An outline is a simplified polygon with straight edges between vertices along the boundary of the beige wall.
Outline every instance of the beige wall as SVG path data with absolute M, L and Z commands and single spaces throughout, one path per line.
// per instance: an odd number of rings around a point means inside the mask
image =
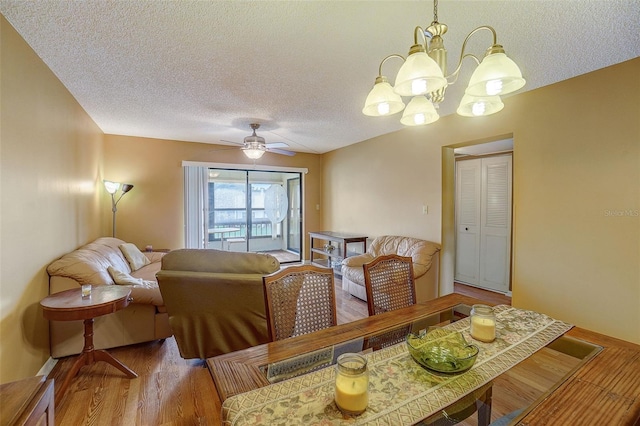
M 235 164 L 246 164 L 249 170 L 253 165 L 239 149 L 232 149 L 228 146 L 220 146 L 207 144 L 111 135 L 105 135 L 105 175 L 107 179 L 134 184 L 134 189 L 124 196 L 118 205 L 117 220 L 117 237 L 130 241 L 141 247 L 151 244 L 156 248 L 184 248 L 184 214 L 182 161 L 190 161 Z M 310 230 L 319 230 L 321 226 L 321 212 L 314 207 L 321 202 L 321 185 L 322 159 L 320 155 L 299 153 L 292 157 L 270 153 L 266 153 L 257 163 L 261 166 L 270 166 L 300 168 L 307 168 L 308 172 L 304 177 L 305 185 L 303 213 L 304 217 L 305 235 Z M 104 218 L 106 229 L 111 230 L 111 210 L 105 210 L 106 214 Z M 305 258 L 308 258 L 308 250 L 305 250 Z M 305 237 L 303 243 L 308 244 Z
M 0 383 L 35 375 L 49 358 L 48 323 L 44 318 L 38 302 L 48 294 L 47 265 L 57 257 L 100 235 L 100 219 L 102 133 L 65 88 L 3 17 L 0 16 L 1 45 L 0 82 L 0 312 Z
M 326 154 L 324 165 L 324 185 L 325 227 L 340 231 L 354 231 L 372 236 L 393 233 L 424 238 L 443 243 L 441 293 L 448 293 L 452 288 L 455 241 L 453 237 L 453 159 L 451 147 L 500 139 L 511 135 L 514 139 L 514 204 L 513 305 L 536 310 L 587 328 L 640 344 L 640 153 L 640 58 L 505 99 L 505 109 L 497 115 L 473 120 L 452 114 L 427 127 L 405 129 Z M 420 205 L 429 204 L 429 214 L 422 215 Z

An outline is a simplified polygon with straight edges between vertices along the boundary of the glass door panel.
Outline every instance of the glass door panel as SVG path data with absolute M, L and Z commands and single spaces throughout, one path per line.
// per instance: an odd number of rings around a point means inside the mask
M 246 171 L 210 169 L 209 194 L 208 233 L 207 248 L 212 248 L 229 251 L 231 238 L 246 238 L 247 222 L 247 198 Z

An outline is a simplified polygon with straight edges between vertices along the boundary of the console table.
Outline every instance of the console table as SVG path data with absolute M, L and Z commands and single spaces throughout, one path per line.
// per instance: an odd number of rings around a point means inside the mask
M 358 254 L 357 252 L 350 252 L 348 248 L 348 244 L 363 244 L 363 249 L 362 253 L 366 251 L 366 244 L 367 236 L 363 236 L 359 234 L 355 234 L 327 231 L 320 231 L 318 232 L 309 232 L 310 238 L 310 262 L 315 265 L 323 267 L 329 267 L 333 268 L 335 273 L 341 274 L 341 268 L 340 264 L 343 259 L 351 255 Z M 325 242 L 321 248 L 316 244 L 316 240 Z M 335 248 L 327 250 L 324 246 L 330 246 Z M 322 258 L 317 258 L 315 254 L 320 254 Z M 331 244 L 333 242 L 338 243 L 335 246 Z

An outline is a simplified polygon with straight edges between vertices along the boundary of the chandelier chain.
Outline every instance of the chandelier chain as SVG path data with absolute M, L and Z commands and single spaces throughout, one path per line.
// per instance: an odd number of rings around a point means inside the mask
M 438 22 L 438 11 L 437 13 L 438 0 L 434 0 L 434 22 Z

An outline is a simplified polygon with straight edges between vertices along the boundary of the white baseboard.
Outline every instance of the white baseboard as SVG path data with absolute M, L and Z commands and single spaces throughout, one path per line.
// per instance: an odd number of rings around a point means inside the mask
M 41 375 L 48 376 L 56 364 L 57 364 L 58 360 L 51 357 L 50 357 L 38 372 L 37 375 L 39 376 Z

